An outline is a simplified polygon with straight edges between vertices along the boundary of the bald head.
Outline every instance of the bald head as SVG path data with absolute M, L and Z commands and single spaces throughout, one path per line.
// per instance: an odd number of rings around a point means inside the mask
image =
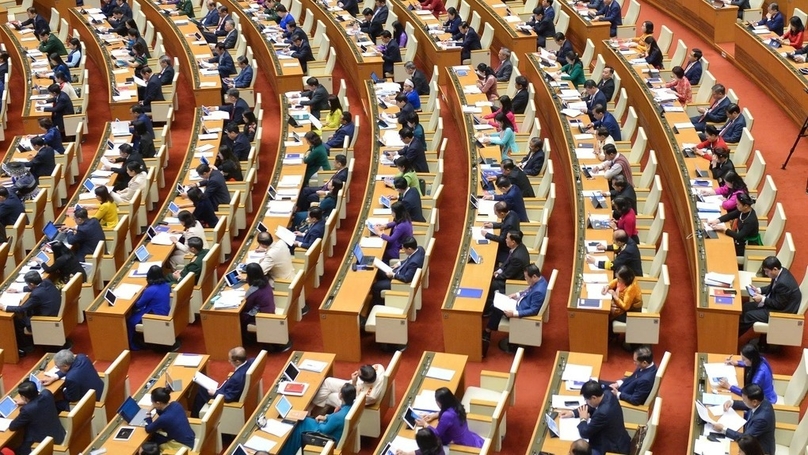
M 245 362 L 247 358 L 246 350 L 242 347 L 238 347 L 232 348 L 229 352 L 229 357 L 232 362 L 237 365 L 241 364 Z

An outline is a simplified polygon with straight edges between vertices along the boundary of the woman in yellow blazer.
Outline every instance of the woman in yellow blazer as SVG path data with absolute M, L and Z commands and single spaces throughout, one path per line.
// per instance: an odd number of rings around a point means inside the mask
M 626 322 L 626 313 L 630 311 L 640 311 L 643 304 L 641 290 L 638 284 L 635 280 L 635 275 L 632 269 L 622 265 L 617 271 L 616 278 L 603 288 L 602 295 L 610 295 L 611 299 L 610 321 L 615 320 Z M 611 331 L 611 323 L 609 326 Z
M 89 205 L 84 205 L 85 208 L 98 208 L 93 217 L 99 220 L 103 228 L 113 228 L 117 225 L 118 219 L 117 206 L 106 186 L 99 185 L 94 189 L 96 197 L 100 204 L 96 206 L 95 204 Z

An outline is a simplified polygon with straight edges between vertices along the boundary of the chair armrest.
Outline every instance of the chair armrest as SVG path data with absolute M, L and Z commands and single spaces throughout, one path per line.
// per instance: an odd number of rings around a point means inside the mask
M 792 375 L 772 374 L 772 377 L 774 381 L 779 381 L 788 382 L 792 379 Z
M 773 407 L 775 411 L 786 412 L 797 413 L 801 412 L 799 406 L 791 406 L 780 404 L 773 404 Z
M 622 408 L 643 413 L 647 413 L 649 407 L 644 405 L 632 405 L 632 404 L 625 401 L 620 401 L 620 404 Z M 627 428 L 629 424 L 626 424 Z
M 772 311 L 769 314 L 770 321 L 772 319 L 799 320 L 798 321 L 804 320 L 805 316 L 800 314 L 781 313 Z
M 60 318 L 58 317 L 46 316 L 34 316 L 30 318 L 31 323 L 32 322 L 45 323 L 52 322 L 56 323 L 60 322 Z
M 450 451 L 456 453 L 479 454 L 481 449 L 455 444 L 450 444 L 449 447 Z
M 173 316 L 167 316 L 150 314 L 146 314 L 142 316 L 144 320 L 150 320 L 157 321 L 170 322 L 173 318 Z

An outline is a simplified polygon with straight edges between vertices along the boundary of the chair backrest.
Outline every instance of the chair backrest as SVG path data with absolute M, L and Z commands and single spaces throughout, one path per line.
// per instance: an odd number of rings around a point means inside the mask
M 651 404 L 657 397 L 659 389 L 661 382 L 664 377 L 665 373 L 671 357 L 671 352 L 667 351 L 664 354 L 657 367 L 657 371 L 652 388 L 647 399 L 644 404 L 647 406 Z
M 85 447 L 89 445 L 92 439 L 92 427 L 91 423 L 94 409 L 96 391 L 90 388 L 85 394 L 77 403 L 72 406 L 70 411 L 65 418 L 60 415 L 60 420 L 65 428 L 66 433 L 63 446 L 72 448 Z
M 652 410 L 646 425 L 646 432 L 641 446 L 637 453 L 640 454 L 651 455 L 648 451 L 653 445 L 658 427 L 662 408 L 662 397 L 656 397 L 653 404 L 653 410 Z
M 30 453 L 30 455 L 52 455 L 54 448 L 54 439 L 50 436 L 48 436 L 40 442 L 38 444 Z
M 593 79 L 597 78 L 597 82 L 600 80 L 602 72 L 606 65 L 605 60 L 601 54 L 598 54 L 596 58 L 596 62 L 594 67 L 591 72 L 591 76 Z
M 621 130 L 621 136 L 622 140 L 629 141 L 633 136 L 637 126 L 638 122 L 638 117 L 635 110 L 633 106 L 628 106 L 628 113 L 623 123 Z
M 484 50 L 490 48 L 494 35 L 494 30 L 490 23 L 486 22 L 484 25 L 483 32 L 481 38 L 481 46 Z
M 754 147 L 755 140 L 748 127 L 743 127 L 741 138 L 738 144 L 730 154 L 731 160 L 738 165 L 745 165 Z
M 663 265 L 665 264 L 669 246 L 668 232 L 662 232 L 662 239 L 659 247 L 655 255 L 650 268 L 648 276 L 656 278 L 659 277 L 660 272 Z
M 753 190 L 757 189 L 765 174 L 766 162 L 762 154 L 759 150 L 755 150 L 754 157 L 752 163 L 744 179 L 749 189 Z
M 193 273 L 188 273 L 172 290 L 170 302 L 171 307 L 169 315 L 172 316 L 175 321 L 188 321 L 189 316 L 186 312 L 190 310 L 189 303 L 193 292 L 195 277 Z M 178 302 L 180 303 L 179 307 L 181 310 L 175 313 L 176 309 L 178 306 Z
M 655 218 L 647 232 L 645 237 L 642 243 L 649 245 L 655 245 L 661 234 L 663 229 L 665 220 L 665 216 L 664 203 L 660 203 Z
M 785 224 L 787 219 L 782 204 L 778 202 L 773 216 L 763 236 L 763 245 L 772 247 L 776 246 L 784 230 Z
M 644 305 L 649 313 L 659 313 L 665 303 L 670 285 L 670 280 L 667 265 L 662 265 L 660 276 L 649 297 L 647 305 Z
M 104 389 L 98 403 L 105 406 L 108 421 L 116 415 L 116 411 L 128 395 L 127 385 L 128 379 L 128 371 L 131 359 L 130 350 L 124 350 L 108 367 L 104 373 L 102 380 L 104 384 Z
M 765 217 L 776 199 L 777 192 L 777 188 L 771 176 L 767 175 L 764 182 L 764 186 L 757 199 L 754 207 L 756 212 L 759 217 Z
M 643 128 L 640 126 L 637 130 L 637 134 L 634 140 L 629 157 L 629 163 L 640 163 L 647 149 L 647 136 Z
M 612 112 L 615 118 L 618 119 L 622 118 L 624 116 L 627 105 L 628 100 L 627 95 L 625 88 L 621 88 L 617 90 L 618 96 L 615 103 L 615 107 Z
M 537 316 L 541 318 L 542 322 L 545 323 L 549 322 L 549 312 L 551 301 L 552 294 L 555 286 L 558 275 L 558 269 L 553 269 L 549 279 L 544 301 Z M 544 244 L 548 243 L 547 238 L 545 238 Z
M 259 393 L 263 373 L 266 365 L 267 351 L 261 350 L 247 371 L 245 377 L 245 386 L 238 401 L 244 405 L 245 415 L 251 415 L 254 411 L 260 398 Z
M 398 369 L 400 365 L 400 359 L 403 351 L 397 350 L 394 353 L 385 370 L 383 385 L 384 389 L 377 402 L 380 404 L 387 402 L 390 407 L 395 403 L 395 380 Z
M 804 348 L 803 351 L 800 362 L 794 371 L 789 381 L 783 396 L 783 404 L 790 406 L 800 406 L 800 405 L 808 391 L 808 348 Z
M 796 253 L 796 249 L 792 235 L 790 232 L 786 232 L 785 235 L 784 240 L 779 250 L 778 249 L 777 257 L 781 264 L 785 268 L 790 268 L 792 264 L 794 257 Z
M 802 298 L 797 314 L 804 315 L 808 307 L 808 268 L 806 268 L 806 271 L 802 281 L 801 280 L 800 289 Z
M 584 51 L 581 58 L 584 69 L 589 68 L 592 60 L 594 56 L 595 48 L 593 41 L 591 39 L 587 39 Z M 600 74 L 598 73 L 592 73 L 595 74 Z
M 353 453 L 353 450 L 358 450 L 358 447 L 350 447 L 351 451 L 346 449 L 347 445 L 350 441 L 355 441 L 357 446 L 359 441 L 359 431 L 358 427 L 360 422 L 361 416 L 365 408 L 365 402 L 367 391 L 364 391 L 357 395 L 348 413 L 345 418 L 345 422 L 342 435 L 336 446 L 336 451 L 342 451 L 346 453 Z
M 636 188 L 645 189 L 650 189 L 653 181 L 656 176 L 656 172 L 658 164 L 657 158 L 654 150 L 649 150 L 649 158 L 645 168 L 644 167 L 643 172 L 640 177 L 639 181 L 635 183 Z M 633 113 L 633 108 L 628 108 L 631 109 Z
M 793 9 L 792 15 L 800 18 L 803 24 L 804 24 L 808 22 L 808 14 L 807 14 L 799 8 L 794 7 L 796 8 Z
M 788 455 L 803 455 L 808 444 L 808 413 L 804 414 L 792 436 L 791 443 L 788 448 Z
M 658 204 L 661 199 L 662 189 L 661 180 L 659 175 L 654 175 L 653 185 L 651 185 L 651 189 L 645 202 L 640 210 L 640 214 L 650 216 L 652 216 L 655 212 Z
M 712 93 L 712 88 L 716 82 L 716 78 L 709 71 L 705 70 L 703 72 L 702 79 L 697 92 L 694 95 L 694 103 L 707 103 L 709 100 Z
M 459 14 L 460 19 L 464 21 L 470 21 L 470 12 L 471 10 L 469 2 L 465 0 L 461 0 Z
M 196 436 L 193 450 L 201 453 L 204 447 L 215 447 L 218 443 L 213 439 L 218 438 L 219 432 L 215 430 L 221 419 L 224 408 L 224 395 L 218 394 L 213 400 L 204 416 L 200 419 L 199 430 Z
M 556 16 L 556 24 L 555 28 L 556 32 L 564 33 L 566 34 L 569 24 L 570 18 L 568 14 L 564 11 L 560 11 Z
M 62 300 L 62 304 L 57 317 L 63 318 L 66 326 L 70 327 L 71 322 L 74 326 L 78 318 L 78 302 L 81 292 L 81 283 L 84 277 L 80 274 L 74 274 L 65 286 L 61 290 Z M 72 317 L 72 319 L 67 319 Z
M 511 398 L 511 400 L 515 400 L 515 384 L 516 380 L 524 355 L 524 347 L 519 347 L 514 355 L 514 359 L 510 368 L 508 376 L 508 380 L 506 384 L 506 390 Z
M 640 11 L 640 4 L 635 0 L 631 0 L 629 6 L 625 15 L 623 19 L 623 25 L 635 25 L 639 15 Z

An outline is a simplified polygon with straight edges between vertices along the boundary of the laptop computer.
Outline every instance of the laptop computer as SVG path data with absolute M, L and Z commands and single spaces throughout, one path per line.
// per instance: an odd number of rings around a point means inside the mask
M 148 410 L 141 408 L 135 400 L 130 396 L 122 403 L 117 412 L 129 425 L 142 427 L 146 425 L 146 419 L 148 415 Z
M 356 244 L 353 250 L 353 254 L 356 258 L 357 262 L 356 261 L 357 265 L 364 266 L 371 266 L 376 258 L 372 256 L 366 256 L 363 252 L 360 245 Z
M 111 289 L 107 289 L 104 295 L 104 299 L 109 305 L 110 306 L 114 306 L 116 302 L 117 298 L 117 297 Z
M 87 189 L 88 192 L 93 192 L 96 186 L 92 181 L 88 179 L 87 181 L 86 179 L 83 183 L 84 188 Z
M 151 256 L 145 245 L 141 245 L 136 249 L 135 253 L 136 257 L 139 262 L 146 262 Z
M 226 284 L 232 288 L 240 288 L 246 283 L 240 279 L 238 269 L 234 269 L 229 272 L 225 275 Z
M 287 119 L 288 126 L 289 125 L 293 127 L 299 127 L 300 125 L 295 119 L 293 116 L 289 115 Z
M 168 371 L 166 371 L 165 376 L 165 387 L 173 392 L 180 391 L 182 388 L 182 380 L 174 380 L 170 375 Z
M 270 200 L 275 200 L 277 197 L 277 190 L 271 185 L 270 184 L 267 191 L 268 197 L 269 195 Z
M 34 373 L 30 374 L 28 379 L 37 386 L 37 391 L 41 392 L 43 387 L 42 381 L 34 374 L 32 374 Z
M 545 421 L 547 425 L 548 428 L 552 434 L 552 437 L 559 437 L 560 435 L 560 431 L 553 417 L 549 414 L 545 414 Z
M 284 381 L 294 382 L 298 375 L 300 370 L 294 362 L 290 362 L 285 368 L 282 375 Z
M 41 263 L 46 264 L 50 259 L 50 258 L 46 252 L 42 251 L 40 251 L 35 257 L 41 261 Z
M 482 261 L 482 257 L 480 257 L 478 253 L 472 248 L 470 248 L 469 251 L 469 262 L 471 263 L 480 264 Z
M 605 198 L 601 195 L 593 194 L 590 198 L 592 204 L 594 208 L 606 208 L 606 202 Z
M 589 167 L 583 166 L 581 169 L 583 174 L 584 174 L 587 179 L 593 179 L 591 172 Z
M 17 407 L 16 403 L 10 396 L 6 396 L 0 403 L 0 417 L 4 418 L 8 418 L 14 411 Z

